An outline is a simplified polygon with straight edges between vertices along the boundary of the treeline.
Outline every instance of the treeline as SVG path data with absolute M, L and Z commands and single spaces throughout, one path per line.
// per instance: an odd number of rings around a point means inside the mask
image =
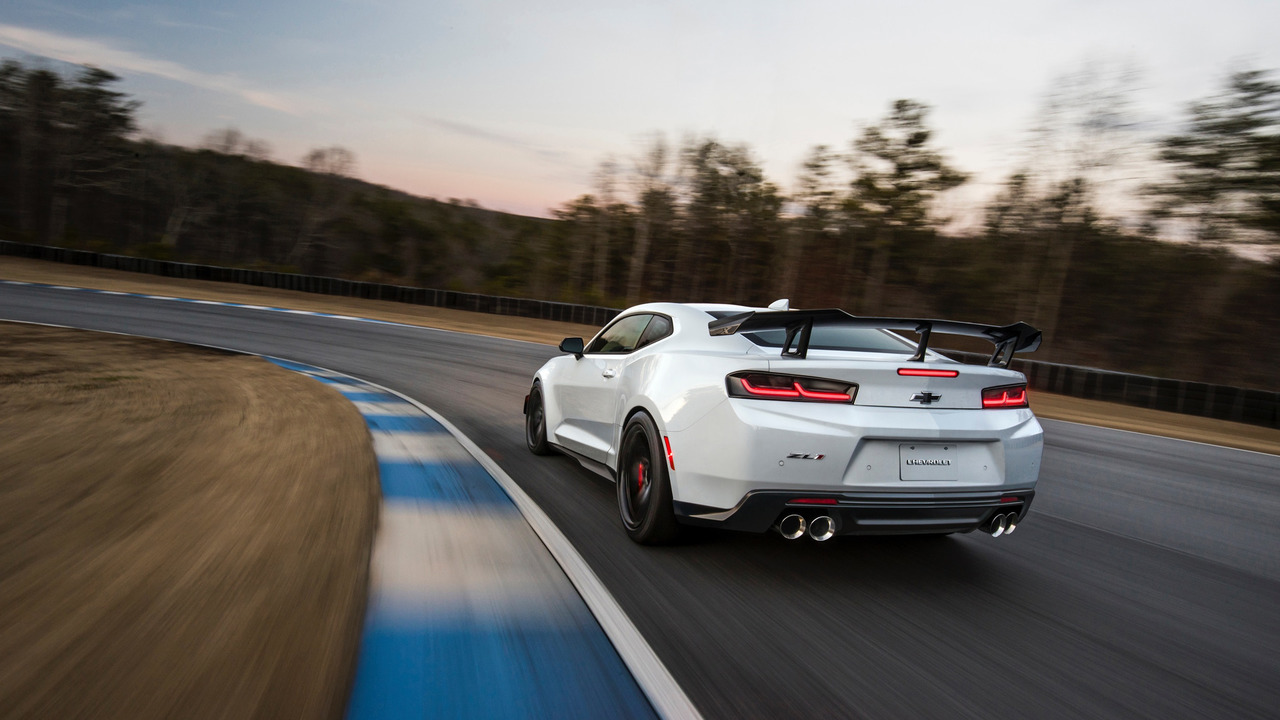
M 1273 328 L 1280 315 L 1280 263 L 1241 259 L 1233 243 L 1274 244 L 1280 239 L 1280 89 L 1265 72 L 1235 73 L 1219 93 L 1191 105 L 1182 132 L 1138 147 L 1124 92 L 1094 77 L 1076 76 L 1052 92 L 1023 165 L 983 209 L 981 225 L 952 233 L 937 201 L 969 178 L 947 160 L 928 125 L 928 106 L 908 99 L 892 103 L 884 118 L 860 128 L 846 148 L 814 147 L 788 191 L 768 179 L 748 146 L 693 136 L 673 144 L 656 135 L 634 159 L 601 162 L 591 193 L 564 203 L 548 221 L 488 211 L 469 202 L 420 199 L 352 178 L 355 156 L 341 147 L 317 148 L 293 166 L 270 161 L 270 148 L 231 129 L 215 132 L 196 150 L 139 139 L 134 126 L 135 102 L 112 89 L 115 76 L 90 67 L 71 77 L 9 61 L 0 68 L 0 228 L 7 239 L 201 262 L 615 306 L 656 299 L 760 304 L 788 296 L 797 307 L 837 306 L 862 315 L 941 316 L 991 322 L 1025 320 L 1045 329 L 1047 340 L 1037 358 L 1155 375 L 1268 388 L 1280 387 L 1272 371 L 1280 343 Z M 1115 178 L 1134 175 L 1125 163 L 1145 153 L 1147 181 L 1124 190 L 1128 210 L 1114 212 Z
M 176 147 L 138 136 L 134 115 L 139 104 L 112 88 L 119 78 L 101 69 L 84 68 L 72 77 L 6 60 L 0 67 L 0 233 L 6 239 L 166 259 L 467 290 L 487 287 L 486 258 L 506 256 L 508 248 L 527 245 L 548 233 L 553 221 L 492 212 L 468 201 L 437 202 L 353 179 L 355 155 L 341 147 L 314 148 L 295 166 L 272 161 L 269 145 L 230 128 L 211 132 L 199 148 Z

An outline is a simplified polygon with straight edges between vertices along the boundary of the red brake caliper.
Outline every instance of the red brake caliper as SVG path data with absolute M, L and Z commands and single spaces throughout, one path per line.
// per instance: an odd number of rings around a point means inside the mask
M 637 470 L 637 493 L 643 489 L 644 481 L 644 466 L 643 462 L 638 463 Z

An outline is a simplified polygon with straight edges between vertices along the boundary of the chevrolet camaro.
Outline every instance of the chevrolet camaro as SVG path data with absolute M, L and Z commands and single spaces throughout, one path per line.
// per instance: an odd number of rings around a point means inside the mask
M 998 326 L 942 320 L 858 317 L 836 309 L 792 310 L 781 300 L 767 308 L 712 304 L 650 303 L 624 310 L 592 339 L 566 338 L 558 348 L 564 353 L 538 369 L 524 405 L 527 446 L 535 454 L 563 453 L 616 482 L 618 509 L 624 529 L 634 541 L 647 544 L 672 541 L 683 525 L 706 526 L 824 541 L 843 534 L 946 534 L 981 530 L 997 537 L 1012 533 L 1032 503 L 1041 461 L 1042 430 L 1029 406 L 1025 376 L 1008 368 L 1015 352 L 1036 350 L 1042 335 L 1026 323 Z M 937 334 L 978 337 L 995 347 L 987 365 L 961 364 L 928 347 Z

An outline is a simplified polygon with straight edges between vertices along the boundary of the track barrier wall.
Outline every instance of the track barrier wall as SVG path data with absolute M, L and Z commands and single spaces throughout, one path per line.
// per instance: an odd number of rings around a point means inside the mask
M 6 241 L 0 241 L 0 255 L 4 255 L 177 278 L 233 283 L 338 296 L 389 301 L 476 312 L 602 326 L 621 312 L 617 309 L 547 301 L 355 281 L 328 277 L 173 262 Z M 1276 428 L 1280 428 L 1280 394 L 1276 392 L 1139 375 L 1018 358 L 1011 367 L 1027 375 L 1029 387 L 1036 390 L 1076 397 Z M 947 351 L 948 355 L 966 362 L 986 363 L 987 354 Z

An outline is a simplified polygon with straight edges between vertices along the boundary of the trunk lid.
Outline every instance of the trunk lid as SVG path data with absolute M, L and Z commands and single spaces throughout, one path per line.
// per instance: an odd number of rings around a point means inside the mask
M 883 359 L 870 359 L 868 353 L 814 352 L 805 359 L 782 357 L 769 359 L 769 372 L 855 383 L 859 387 L 853 404 L 865 406 L 935 409 L 982 409 L 982 391 L 987 388 L 1026 383 L 1025 377 L 1019 372 L 994 367 L 970 365 L 946 361 L 912 362 L 906 356 L 882 355 Z M 955 377 L 937 377 L 901 375 L 899 369 L 956 372 Z

